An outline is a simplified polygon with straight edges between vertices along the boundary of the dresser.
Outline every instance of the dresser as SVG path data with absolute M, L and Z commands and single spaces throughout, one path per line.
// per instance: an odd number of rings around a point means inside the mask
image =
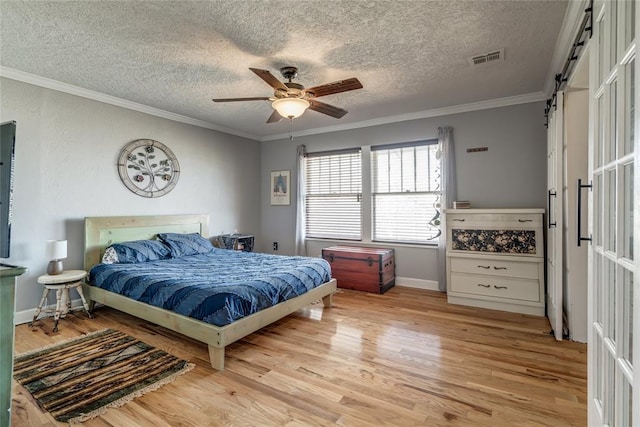
M 337 279 L 337 287 L 381 294 L 395 285 L 395 262 L 393 249 L 383 248 L 348 246 L 333 246 L 322 249 L 322 257 L 331 264 L 332 277 Z
M 466 305 L 541 316 L 545 315 L 543 209 L 446 209 L 445 214 L 447 241 L 446 258 L 448 303 Z
M 0 426 L 7 426 L 11 425 L 11 386 L 13 362 L 14 332 L 15 294 L 16 278 L 26 272 L 26 269 L 22 267 L 0 264 Z

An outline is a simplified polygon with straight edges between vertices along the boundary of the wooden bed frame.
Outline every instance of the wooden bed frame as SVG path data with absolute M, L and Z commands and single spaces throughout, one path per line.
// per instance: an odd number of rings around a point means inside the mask
M 224 370 L 224 350 L 226 346 L 284 317 L 321 298 L 325 307 L 332 307 L 332 294 L 336 292 L 336 280 L 332 279 L 306 293 L 221 327 L 207 323 L 160 308 L 130 299 L 124 296 L 87 284 L 83 286 L 85 296 L 91 300 L 91 308 L 97 302 L 167 328 L 207 344 L 212 368 L 219 370 Z M 87 271 L 100 262 L 106 247 L 113 243 L 133 240 L 152 239 L 160 232 L 169 232 L 186 233 L 198 232 L 203 236 L 208 236 L 208 215 L 194 215 L 93 217 L 85 217 L 85 250 L 84 267 Z

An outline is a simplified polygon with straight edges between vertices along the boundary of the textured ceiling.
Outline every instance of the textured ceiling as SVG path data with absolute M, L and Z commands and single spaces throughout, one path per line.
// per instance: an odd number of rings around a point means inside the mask
M 0 65 L 213 124 L 218 127 L 262 138 L 289 132 L 288 120 L 273 124 L 264 123 L 273 110 L 267 101 L 215 104 L 210 98 L 272 96 L 273 90 L 250 71 L 249 67 L 267 69 L 280 79 L 279 68 L 288 64 L 300 68 L 297 82 L 307 87 L 356 76 L 365 88 L 324 97 L 320 100 L 350 111 L 340 120 L 310 110 L 292 123 L 294 132 L 366 121 L 445 107 L 542 91 L 567 5 L 567 1 L 458 1 L 275 0 L 269 1 L 224 0 L 216 1 L 0 1 Z M 501 48 L 505 50 L 505 62 L 471 68 L 467 58 Z

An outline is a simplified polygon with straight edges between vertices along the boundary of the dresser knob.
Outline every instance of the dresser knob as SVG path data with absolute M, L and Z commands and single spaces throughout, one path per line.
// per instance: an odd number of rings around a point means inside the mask
M 508 289 L 508 287 L 506 286 L 500 286 L 494 285 L 494 288 L 497 289 Z
M 498 267 L 494 266 L 494 268 L 493 266 L 494 270 L 507 270 L 507 267 Z
M 481 284 L 477 284 L 477 286 L 483 287 L 486 288 L 490 288 L 490 285 Z
M 479 265 L 476 267 L 486 269 L 490 269 L 490 266 L 487 266 Z

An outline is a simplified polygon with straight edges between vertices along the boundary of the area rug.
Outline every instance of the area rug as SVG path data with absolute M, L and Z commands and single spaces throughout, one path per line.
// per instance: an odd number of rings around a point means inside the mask
M 108 408 L 121 406 L 135 398 L 164 385 L 192 369 L 194 365 L 187 362 L 116 330 L 106 329 L 17 356 L 14 361 L 14 378 L 30 392 L 42 409 L 47 411 L 59 422 L 78 423 L 92 418 L 105 412 Z

